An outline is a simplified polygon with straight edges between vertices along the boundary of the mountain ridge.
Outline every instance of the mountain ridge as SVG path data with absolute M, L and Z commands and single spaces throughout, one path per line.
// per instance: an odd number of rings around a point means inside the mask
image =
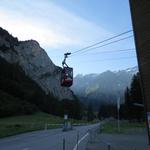
M 74 79 L 74 84 L 71 89 L 73 90 L 75 94 L 79 97 L 82 102 L 87 105 L 89 103 L 93 103 L 93 105 L 96 105 L 99 103 L 116 103 L 116 100 L 119 95 L 122 97 L 121 102 L 122 104 L 123 102 L 123 96 L 125 88 L 130 85 L 133 75 L 137 73 L 138 71 L 138 70 L 137 66 L 134 67 L 125 69 L 125 70 L 112 71 L 108 70 L 99 74 L 94 74 L 94 76 L 89 74 L 85 75 L 77 75 Z M 97 106 L 96 107 L 96 109 L 98 109 Z
M 61 100 L 64 99 L 74 99 L 74 95 L 72 91 L 68 88 L 64 87 L 61 87 L 60 83 L 61 73 L 61 67 L 56 66 L 51 60 L 48 56 L 44 49 L 41 48 L 38 42 L 34 40 L 20 41 L 19 42 L 17 38 L 15 38 L 2 28 L 0 28 L 0 56 L 4 59 L 11 64 L 17 64 L 25 71 L 26 75 L 30 77 L 32 79 L 44 90 L 46 94 L 50 93 L 54 95 L 56 97 Z

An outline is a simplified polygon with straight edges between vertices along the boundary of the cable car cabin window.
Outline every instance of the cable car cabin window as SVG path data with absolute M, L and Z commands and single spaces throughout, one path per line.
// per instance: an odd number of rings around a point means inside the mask
M 70 87 L 72 85 L 73 81 L 73 68 L 68 67 L 64 67 L 62 71 L 61 80 L 61 85 L 63 86 Z

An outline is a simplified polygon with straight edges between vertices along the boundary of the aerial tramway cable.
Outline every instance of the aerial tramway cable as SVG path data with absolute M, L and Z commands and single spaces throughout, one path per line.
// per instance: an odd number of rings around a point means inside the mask
M 69 67 L 66 62 L 66 58 L 67 59 L 69 55 L 73 54 L 73 56 L 78 53 L 80 52 L 84 53 L 91 50 L 106 46 L 120 41 L 133 37 L 133 35 L 128 36 L 117 40 L 106 43 L 104 42 L 106 42 L 116 38 L 124 35 L 133 31 L 134 30 L 129 30 L 125 32 L 124 32 L 109 38 L 104 40 L 88 46 L 78 50 L 71 53 L 65 53 L 64 55 L 64 59 L 62 63 L 63 69 L 62 68 L 61 79 L 61 86 L 70 87 L 73 83 L 73 68 Z M 106 44 L 104 44 L 101 43 L 105 43 Z M 101 45 L 99 44 L 103 44 L 102 45 Z
M 100 45 L 96 47 L 91 47 L 80 51 L 81 53 L 79 54 L 82 54 L 88 51 L 99 48 L 109 45 L 115 43 L 119 42 L 123 40 L 129 39 L 130 38 L 134 36 L 132 35 L 126 37 L 113 41 L 112 41 L 108 43 L 101 45 Z M 71 53 L 75 55 L 70 56 L 72 57 L 76 55 L 78 53 Z M 79 52 L 79 51 L 78 50 L 78 52 Z
M 80 56 L 89 55 L 89 54 L 92 55 L 96 55 L 94 54 L 98 55 L 96 54 L 107 53 L 112 53 L 123 52 L 134 51 L 136 49 L 134 48 L 130 48 L 126 49 L 122 49 L 114 50 L 110 50 L 100 51 L 92 53 L 87 53 Z
M 130 30 L 126 31 L 122 33 L 116 35 L 106 39 L 93 44 L 82 48 L 73 52 L 72 53 L 73 56 L 74 54 L 82 51 L 93 47 L 95 46 L 103 43 L 111 40 L 115 38 L 119 37 L 128 33 L 132 32 L 134 30 Z

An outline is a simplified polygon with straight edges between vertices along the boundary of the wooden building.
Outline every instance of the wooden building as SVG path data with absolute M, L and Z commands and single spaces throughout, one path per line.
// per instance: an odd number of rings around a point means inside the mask
M 150 0 L 129 0 L 130 4 L 131 14 L 133 26 L 133 29 L 135 38 L 136 50 L 138 59 L 139 71 L 140 71 L 142 88 L 143 91 L 144 105 L 146 113 L 147 123 L 149 140 L 150 143 Z

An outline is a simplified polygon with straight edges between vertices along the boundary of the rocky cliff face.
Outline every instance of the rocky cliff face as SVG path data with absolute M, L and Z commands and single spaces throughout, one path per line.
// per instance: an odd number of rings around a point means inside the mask
M 28 76 L 38 83 L 47 94 L 50 92 L 51 93 L 56 97 L 60 99 L 74 99 L 73 93 L 72 92 L 69 88 L 61 87 L 60 82 L 61 68 L 54 65 L 44 50 L 40 47 L 39 43 L 33 40 L 25 41 L 18 41 L 18 39 L 12 36 L 6 31 L 1 28 L 0 29 L 0 56 L 6 60 L 10 63 L 17 64 L 19 64 Z

